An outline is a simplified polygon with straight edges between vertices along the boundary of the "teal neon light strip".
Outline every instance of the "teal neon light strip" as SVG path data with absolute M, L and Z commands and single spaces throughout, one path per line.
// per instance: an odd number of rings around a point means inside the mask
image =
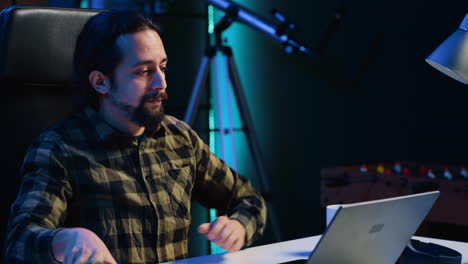
M 216 109 L 212 107 L 209 111 L 209 127 L 210 131 L 209 136 L 209 144 L 210 148 L 213 153 L 217 154 L 217 144 L 221 144 L 223 140 L 223 133 L 217 133 L 215 130 L 216 126 L 216 114 L 215 116 Z M 208 8 L 208 33 L 212 35 L 214 33 L 215 19 L 215 11 L 213 6 L 209 5 Z M 214 242 L 210 242 L 210 254 L 217 254 L 222 253 L 227 251 L 217 246 Z M 217 217 L 216 213 L 216 209 L 209 209 L 210 218 L 210 222 L 214 221 Z M 217 134 L 220 136 L 220 141 L 216 140 Z M 216 72 L 217 65 L 216 68 L 212 72 Z M 215 105 L 214 103 L 210 105 Z M 210 98 L 213 99 L 215 98 Z
M 216 135 L 214 130 L 215 128 L 215 119 L 214 114 L 215 116 L 214 109 L 210 109 L 209 112 L 209 144 L 210 150 L 214 153 L 216 150 Z
M 209 34 L 213 34 L 214 32 L 214 7 L 211 5 L 209 5 L 208 8 L 208 32 Z
M 80 3 L 80 8 L 89 8 L 89 0 L 82 0 Z

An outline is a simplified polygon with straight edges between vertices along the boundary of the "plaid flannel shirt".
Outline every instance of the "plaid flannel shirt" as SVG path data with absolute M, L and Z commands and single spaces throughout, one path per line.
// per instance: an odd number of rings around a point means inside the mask
M 57 124 L 44 132 L 30 147 L 21 168 L 22 182 L 17 199 L 12 206 L 5 249 L 6 260 L 15 263 L 56 263 L 52 255 L 51 242 L 54 234 L 62 227 L 82 227 L 92 230 L 101 238 L 115 258 L 125 263 L 155 263 L 187 258 L 187 245 L 190 220 L 190 199 L 196 200 L 206 207 L 215 208 L 221 213 L 241 222 L 247 230 L 247 245 L 262 234 L 266 218 L 266 208 L 263 200 L 246 179 L 241 177 L 213 154 L 193 130 L 184 123 L 171 116 L 166 116 L 159 129 L 152 135 L 144 134 L 140 139 L 123 135 L 104 122 L 94 110 L 87 108 L 82 112 Z

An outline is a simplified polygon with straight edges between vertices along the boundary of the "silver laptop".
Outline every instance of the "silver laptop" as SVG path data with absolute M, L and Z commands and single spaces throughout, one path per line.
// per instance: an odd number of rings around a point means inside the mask
M 341 205 L 322 237 L 306 262 L 308 264 L 394 264 L 439 196 L 439 191 L 429 192 L 373 201 Z

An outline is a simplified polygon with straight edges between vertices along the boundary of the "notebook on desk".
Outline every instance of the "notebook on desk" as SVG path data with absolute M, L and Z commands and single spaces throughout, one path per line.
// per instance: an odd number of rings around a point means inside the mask
M 311 264 L 385 264 L 394 264 L 439 196 L 439 191 L 429 192 L 386 199 L 357 203 L 340 205 L 322 237 L 308 259 L 302 263 Z M 296 261 L 292 263 L 300 263 Z

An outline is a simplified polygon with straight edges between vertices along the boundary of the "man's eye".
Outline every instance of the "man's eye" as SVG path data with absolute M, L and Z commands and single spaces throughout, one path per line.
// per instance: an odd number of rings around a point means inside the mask
M 149 74 L 151 71 L 152 70 L 137 70 L 136 73 L 138 75 L 144 76 Z
M 164 66 L 160 68 L 162 72 L 166 73 L 168 71 L 168 67 L 166 66 Z

